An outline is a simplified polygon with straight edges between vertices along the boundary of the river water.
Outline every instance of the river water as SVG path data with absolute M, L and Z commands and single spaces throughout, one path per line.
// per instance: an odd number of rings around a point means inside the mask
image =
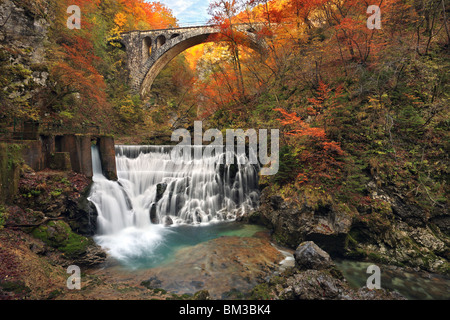
M 224 292 L 235 289 L 243 291 L 248 290 L 282 267 L 281 263 L 293 261 L 292 253 L 275 248 L 270 242 L 267 230 L 259 226 L 242 224 L 233 221 L 237 215 L 254 208 L 258 205 L 258 169 L 244 158 L 236 158 L 236 165 L 217 165 L 217 158 L 224 154 L 214 155 L 202 161 L 188 161 L 176 164 L 170 161 L 170 147 L 147 146 L 116 146 L 118 181 L 110 181 L 103 177 L 98 149 L 94 145 L 93 152 L 94 184 L 90 198 L 97 208 L 99 229 L 95 241 L 109 252 L 110 256 L 120 264 L 115 267 L 124 272 L 137 272 L 154 286 L 181 293 L 193 293 L 201 289 L 208 289 L 214 298 L 223 298 Z M 443 276 L 407 271 L 397 268 L 379 265 L 381 272 L 381 288 L 396 290 L 408 299 L 450 299 L 450 280 Z M 359 288 L 365 285 L 368 277 L 366 270 L 371 263 L 344 260 L 335 262 L 351 286 Z
M 367 278 L 371 275 L 366 273 L 368 266 L 374 264 L 380 267 L 381 275 L 381 288 L 398 292 L 408 299 L 417 300 L 450 300 L 450 278 L 441 275 L 423 272 L 407 271 L 405 269 L 374 263 L 345 260 L 335 261 L 337 266 L 343 273 L 349 284 L 355 288 L 360 288 L 366 285 Z

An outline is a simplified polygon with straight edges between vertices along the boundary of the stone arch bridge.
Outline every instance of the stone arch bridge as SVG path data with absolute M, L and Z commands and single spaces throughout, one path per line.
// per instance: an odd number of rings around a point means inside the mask
M 144 96 L 149 92 L 154 81 L 158 75 L 167 64 L 180 53 L 192 47 L 202 43 L 213 41 L 220 41 L 221 30 L 219 26 L 198 26 L 196 27 L 186 27 L 144 31 L 133 31 L 121 34 L 121 44 L 125 46 L 128 58 L 127 61 L 131 87 L 134 92 Z M 261 52 L 265 46 L 265 42 L 257 36 L 256 31 L 258 27 L 241 24 L 233 26 L 235 30 L 246 35 L 247 37 L 246 45 L 255 50 Z

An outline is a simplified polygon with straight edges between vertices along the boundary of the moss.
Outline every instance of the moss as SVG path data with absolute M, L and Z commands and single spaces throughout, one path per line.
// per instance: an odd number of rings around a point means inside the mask
M 293 248 L 295 248 L 299 242 L 297 241 L 293 241 L 291 236 L 285 231 L 279 232 L 281 231 L 276 231 L 273 235 L 274 240 L 279 244 L 285 246 Z
M 364 260 L 367 256 L 367 252 L 364 250 L 360 248 L 354 248 L 344 253 L 344 255 L 346 258 L 359 260 L 360 259 Z
M 269 300 L 273 298 L 273 296 L 271 288 L 268 283 L 263 283 L 254 287 L 252 291 L 251 290 L 250 299 L 253 300 Z
M 437 270 L 438 272 L 446 275 L 450 275 L 450 263 L 446 262 L 445 262 L 437 268 Z
M 67 186 L 71 186 L 72 185 L 70 181 L 65 177 L 62 177 L 60 181 L 62 183 Z
M 352 236 L 350 232 L 349 232 L 346 237 L 344 244 L 345 244 L 345 248 L 351 248 L 356 247 L 358 243 Z
M 73 232 L 68 224 L 62 221 L 52 221 L 44 225 L 42 225 L 32 231 L 33 236 L 43 241 L 47 244 L 57 249 L 69 258 L 76 257 L 85 252 L 88 246 L 92 244 L 92 240 L 77 234 Z
M 51 197 L 55 198 L 59 197 L 62 193 L 63 191 L 60 189 L 58 188 L 56 189 L 51 192 L 50 193 Z
M 3 281 L 1 282 L 0 283 L 0 289 L 6 292 L 10 292 L 21 296 L 26 295 L 31 292 L 31 289 L 27 286 L 21 281 Z
M 62 291 L 57 289 L 52 291 L 51 291 L 47 297 L 46 299 L 48 300 L 52 300 L 56 298 L 62 294 Z
M 197 292 L 196 292 L 193 297 L 194 300 L 208 300 L 210 299 L 210 295 L 208 291 L 209 290 L 202 290 Z
M 4 206 L 0 205 L 0 230 L 2 229 L 8 217 L 8 213 Z
M 18 191 L 18 187 L 20 175 L 20 167 L 23 163 L 22 154 L 22 146 L 17 144 L 0 143 L 0 203 L 4 203 L 12 200 Z
M 378 263 L 387 264 L 389 262 L 386 258 L 379 254 L 374 252 L 369 252 L 367 256 L 368 256 L 368 259 L 374 262 Z
M 159 288 L 154 288 L 153 291 L 153 293 L 157 294 L 161 293 L 159 294 L 166 294 L 167 292 L 166 290 Z
M 223 292 L 222 297 L 223 299 L 232 300 L 241 300 L 245 298 L 245 294 L 242 292 L 234 288 L 224 293 Z

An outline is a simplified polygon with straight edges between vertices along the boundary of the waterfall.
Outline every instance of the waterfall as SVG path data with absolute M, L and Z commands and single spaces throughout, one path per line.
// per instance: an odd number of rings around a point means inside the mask
M 102 175 L 100 156 L 97 146 L 92 146 L 93 178 L 94 183 L 89 200 L 95 204 L 98 212 L 98 235 L 112 235 L 130 227 L 144 229 L 152 225 L 197 224 L 234 219 L 239 215 L 257 206 L 259 197 L 258 188 L 258 166 L 250 164 L 246 156 L 233 154 L 235 164 L 220 164 L 219 160 L 225 157 L 225 153 L 215 154 L 199 159 L 188 159 L 178 162 L 172 161 L 171 154 L 173 147 L 169 146 L 121 146 L 116 146 L 116 160 L 118 181 L 109 181 Z M 197 147 L 192 146 L 190 151 L 194 152 Z

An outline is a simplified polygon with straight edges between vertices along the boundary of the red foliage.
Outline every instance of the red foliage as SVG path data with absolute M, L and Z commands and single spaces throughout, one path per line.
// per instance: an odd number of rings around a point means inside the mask
M 296 112 L 290 113 L 281 108 L 274 109 L 281 113 L 284 118 L 278 119 L 285 130 L 284 134 L 288 137 L 288 143 L 294 147 L 302 150 L 298 154 L 298 159 L 304 171 L 297 173 L 296 183 L 300 185 L 308 181 L 320 181 L 321 178 L 330 179 L 336 179 L 339 175 L 343 162 L 338 158 L 344 155 L 344 151 L 341 149 L 340 144 L 334 141 L 330 141 L 327 137 L 325 129 L 318 127 L 313 127 L 302 119 Z M 316 115 L 323 111 L 326 106 L 335 104 L 335 99 L 330 105 L 329 101 L 331 91 L 326 84 L 321 83 L 318 90 L 318 97 L 309 99 L 314 105 L 313 112 Z M 340 94 L 340 89 L 335 92 L 334 98 Z

